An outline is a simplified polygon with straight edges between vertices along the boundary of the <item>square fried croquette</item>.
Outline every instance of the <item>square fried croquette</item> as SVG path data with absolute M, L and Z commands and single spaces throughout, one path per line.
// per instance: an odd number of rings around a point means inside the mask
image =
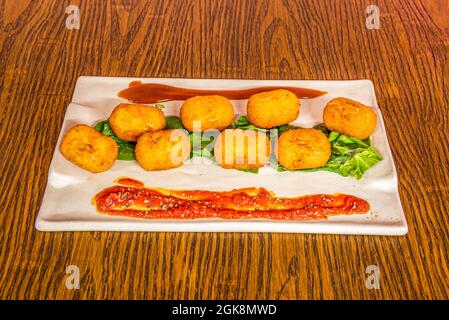
M 60 147 L 61 152 L 67 160 L 84 169 L 94 173 L 102 172 L 107 170 L 113 166 L 118 156 L 118 147 L 116 142 L 111 138 L 104 135 L 92 128 L 86 125 L 75 125 L 63 137 Z
M 137 142 L 135 152 L 137 161 L 142 168 L 148 171 L 166 170 L 174 168 L 180 167 L 190 154 L 190 142 L 189 138 L 183 130 L 177 129 L 171 130 L 164 130 L 153 132 L 147 132 L 140 136 Z
M 226 129 L 219 135 L 214 147 L 214 155 L 218 165 L 226 169 L 242 169 L 240 170 L 256 169 L 262 167 L 268 162 L 270 155 L 270 140 L 265 133 L 254 130 L 230 129 Z
M 247 116 L 249 121 L 256 126 L 260 128 L 270 129 L 271 128 L 289 123 L 297 119 L 300 111 L 300 104 L 298 99 L 295 94 L 290 91 L 283 89 L 278 89 L 252 95 L 248 101 L 247 106 Z
M 109 125 L 116 136 L 122 140 L 133 142 L 137 141 L 139 136 L 148 131 L 156 131 L 164 129 L 166 124 L 165 121 L 165 117 L 163 113 L 159 108 L 152 106 L 148 106 L 136 104 L 129 104 L 121 103 L 113 111 L 109 119 Z
M 332 100 L 325 107 L 323 114 L 323 121 L 326 127 L 327 128 L 349 136 L 355 137 L 362 140 L 368 138 L 373 134 L 377 124 L 377 117 L 375 112 L 370 108 L 356 101 L 346 98 L 340 97 Z
M 331 145 L 326 135 L 321 131 L 314 129 L 291 129 L 281 134 L 278 141 L 277 148 L 277 157 L 280 164 L 285 168 L 289 170 L 293 170 L 317 168 L 324 166 L 328 161 L 331 155 Z
M 227 98 L 217 95 L 209 95 L 207 96 L 196 96 L 186 100 L 181 107 L 180 112 L 180 117 L 183 125 L 189 132 L 198 131 L 204 132 L 205 130 L 215 129 L 220 131 L 226 128 L 233 122 L 234 112 L 233 106 Z M 198 128 L 193 127 L 198 124 Z

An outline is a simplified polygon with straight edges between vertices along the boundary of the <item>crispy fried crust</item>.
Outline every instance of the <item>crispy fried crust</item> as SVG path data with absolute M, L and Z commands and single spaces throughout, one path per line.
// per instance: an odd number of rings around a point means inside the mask
M 282 125 L 287 124 L 297 119 L 300 109 L 300 104 L 298 99 L 295 94 L 290 91 L 282 89 L 269 91 L 256 94 L 250 97 L 247 104 L 247 117 L 251 123 L 260 128 L 267 128 L 267 129 Z
M 148 171 L 165 170 L 180 167 L 190 154 L 190 144 L 189 139 L 183 130 L 176 129 L 174 130 L 165 130 L 153 132 L 147 132 L 140 136 L 137 142 L 135 152 L 137 161 L 141 167 Z
M 270 139 L 262 132 L 253 130 L 227 129 L 220 134 L 214 147 L 214 155 L 217 162 L 221 167 L 228 169 L 256 169 L 265 165 L 270 157 Z
M 112 139 L 100 133 L 94 129 L 86 125 L 76 125 L 69 130 L 64 136 L 61 143 L 60 150 L 66 159 L 80 167 L 91 172 L 96 173 L 105 171 L 112 167 L 118 156 L 118 147 L 116 142 Z
M 136 104 L 119 104 L 113 111 L 109 119 L 109 123 L 114 133 L 121 139 L 127 141 L 137 141 L 139 136 L 148 131 L 157 131 L 165 128 L 165 117 L 163 113 L 159 108 L 155 107 Z
M 329 159 L 331 154 L 331 146 L 325 134 L 318 130 L 314 129 L 293 129 L 285 132 L 279 137 L 277 150 L 279 163 L 285 168 L 291 170 L 317 168 L 325 165 Z
M 323 120 L 326 127 L 330 130 L 334 130 L 343 134 L 355 137 L 363 140 L 371 136 L 376 128 L 377 122 L 377 117 L 374 111 L 370 108 L 356 101 L 339 97 L 341 98 L 336 98 L 330 101 L 326 106 L 323 113 Z
M 180 111 L 180 117 L 184 127 L 191 132 L 196 131 L 204 131 L 210 129 L 222 130 L 228 127 L 232 122 L 234 115 L 234 110 L 230 101 L 226 97 L 215 95 L 211 95 L 209 96 L 198 96 L 187 99 L 183 104 Z M 194 121 L 200 121 L 198 130 L 194 126 Z

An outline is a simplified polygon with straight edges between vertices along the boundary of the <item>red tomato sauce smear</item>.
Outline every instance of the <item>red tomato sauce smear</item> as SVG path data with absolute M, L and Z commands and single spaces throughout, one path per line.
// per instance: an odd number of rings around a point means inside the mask
M 339 194 L 322 194 L 308 195 L 291 198 L 283 198 L 277 197 L 271 192 L 263 188 L 247 188 L 221 192 L 196 190 L 174 190 L 155 188 L 146 188 L 142 182 L 128 178 L 121 178 L 115 181 L 117 185 L 102 190 L 94 197 L 93 202 L 99 212 L 105 214 L 150 219 L 187 219 L 210 218 L 233 219 L 263 219 L 286 220 L 312 220 L 325 219 L 330 216 L 340 215 L 363 214 L 368 213 L 370 206 L 367 201 L 351 195 Z

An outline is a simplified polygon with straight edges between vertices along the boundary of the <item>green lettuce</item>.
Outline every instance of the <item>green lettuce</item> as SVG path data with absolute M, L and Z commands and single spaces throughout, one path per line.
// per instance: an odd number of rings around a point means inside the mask
M 115 140 L 118 146 L 118 160 L 123 160 L 128 161 L 135 160 L 135 143 L 122 140 L 117 137 L 114 133 L 110 127 L 108 120 L 104 120 L 98 122 L 94 127 L 97 131 Z
M 370 138 L 362 140 L 333 131 L 330 132 L 324 132 L 326 133 L 331 144 L 331 158 L 325 166 L 318 168 L 293 171 L 303 171 L 307 172 L 320 171 L 330 171 L 345 176 L 351 176 L 357 179 L 361 179 L 364 173 L 373 166 L 383 159 L 379 152 L 376 151 L 371 145 Z M 277 167 L 277 171 L 286 171 L 288 170 L 279 165 Z
M 268 134 L 273 130 L 277 130 L 278 134 L 279 135 L 291 129 L 298 129 L 302 128 L 302 127 L 290 125 L 290 124 L 283 125 L 269 129 L 265 129 L 257 127 L 250 122 L 246 116 L 240 116 L 235 123 L 234 123 L 228 128 L 232 129 L 253 130 L 264 132 Z
M 361 179 L 364 173 L 370 168 L 382 160 L 382 156 L 372 147 L 370 138 L 362 140 L 333 131 L 329 131 L 322 123 L 314 127 L 322 131 L 328 138 L 331 144 L 331 156 L 327 164 L 323 167 L 303 170 L 291 170 L 296 171 L 312 172 L 315 171 L 330 171 L 345 176 L 351 176 L 357 179 Z M 217 135 L 207 136 L 198 132 L 189 134 L 190 143 L 192 147 L 190 157 L 202 157 L 214 159 L 213 149 L 214 141 Z M 119 160 L 135 160 L 135 143 L 121 140 L 115 135 L 109 125 L 108 119 L 99 122 L 95 125 L 95 129 L 101 133 L 115 140 L 118 145 L 119 152 L 118 157 Z M 270 130 L 259 128 L 250 123 L 246 116 L 241 116 L 228 128 L 247 130 L 258 130 L 270 135 L 270 131 L 277 130 L 279 136 L 283 133 L 291 129 L 296 129 L 301 127 L 289 125 L 283 125 Z M 166 116 L 166 129 L 181 129 L 185 130 L 179 117 L 175 116 Z M 289 171 L 275 162 L 272 156 L 271 161 L 277 171 Z M 258 169 L 254 170 L 240 170 L 247 172 L 258 173 Z
M 176 116 L 167 116 L 165 117 L 166 121 L 166 125 L 165 129 L 184 129 L 180 118 Z
M 203 133 L 199 132 L 194 132 L 189 134 L 190 143 L 191 147 L 190 158 L 197 157 L 206 157 L 204 158 L 214 159 L 213 148 L 215 139 L 218 133 L 212 136 L 207 136 Z
M 240 116 L 235 122 L 229 126 L 229 129 L 234 129 L 251 130 L 255 130 L 264 132 L 268 132 L 268 130 L 256 127 L 256 126 L 250 123 L 246 116 Z
M 256 174 L 260 171 L 259 170 L 258 168 L 254 169 L 236 169 L 240 171 L 245 172 Z

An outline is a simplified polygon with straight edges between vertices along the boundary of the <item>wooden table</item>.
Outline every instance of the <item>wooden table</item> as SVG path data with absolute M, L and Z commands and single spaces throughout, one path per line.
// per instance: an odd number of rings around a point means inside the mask
M 294 299 L 449 298 L 448 238 L 449 234 L 449 143 L 449 4 L 448 0 L 394 1 L 230 1 L 70 1 L 81 9 L 80 29 L 66 29 L 66 1 L 0 0 L 0 139 L 1 143 L 0 162 L 0 298 L 51 299 L 57 298 L 132 299 Z M 82 232 L 76 233 L 44 233 L 34 230 L 34 222 L 43 196 L 49 166 L 67 105 L 70 101 L 77 77 L 83 75 L 119 76 L 266 79 L 371 79 L 374 83 L 398 170 L 400 194 L 409 226 L 409 233 L 402 237 L 354 236 L 294 234 L 146 233 Z M 81 277 L 80 290 L 70 290 L 65 287 L 67 265 L 78 265 Z M 380 10 L 380 29 L 367 29 L 365 8 L 374 2 Z M 365 268 L 376 264 L 380 273 L 380 289 L 367 290 Z

